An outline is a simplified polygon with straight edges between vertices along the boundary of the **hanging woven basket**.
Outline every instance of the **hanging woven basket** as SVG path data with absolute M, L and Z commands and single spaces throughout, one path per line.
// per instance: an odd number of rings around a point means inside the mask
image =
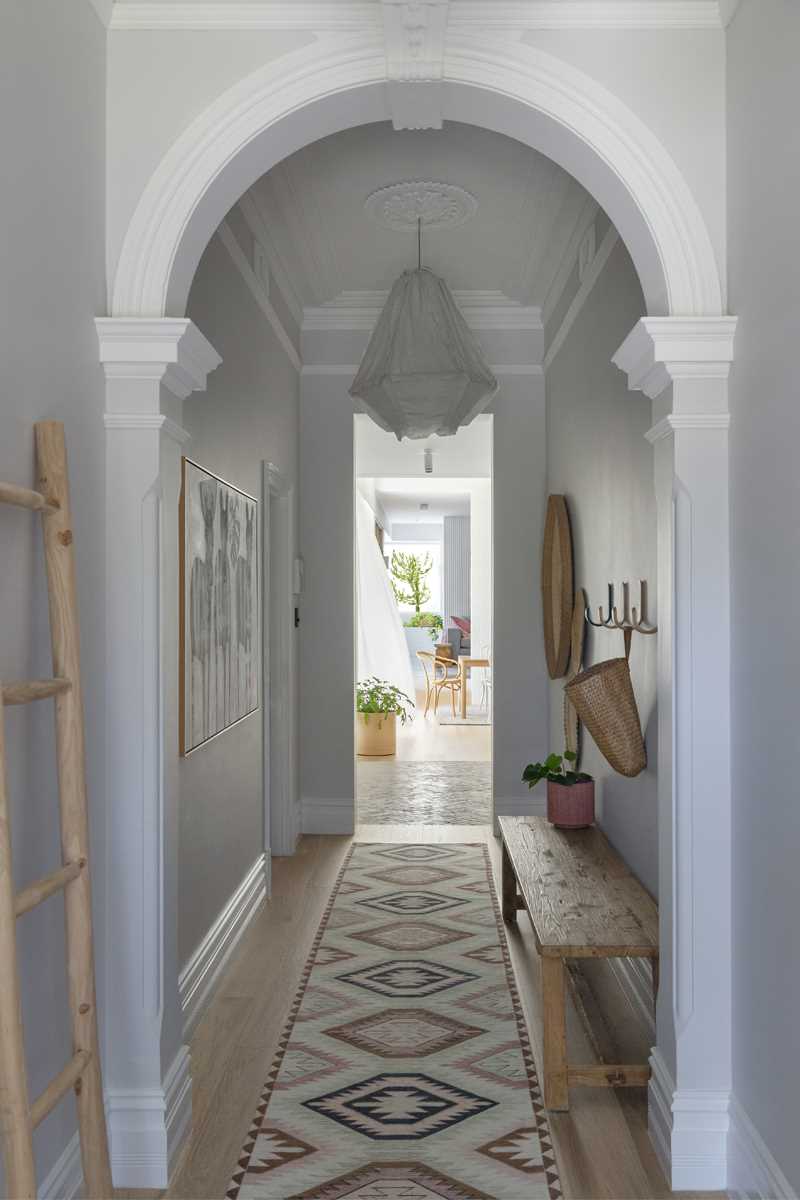
M 565 685 L 565 692 L 601 752 L 615 771 L 627 777 L 635 777 L 646 768 L 646 753 L 627 659 L 620 658 L 603 662 L 587 669 Z

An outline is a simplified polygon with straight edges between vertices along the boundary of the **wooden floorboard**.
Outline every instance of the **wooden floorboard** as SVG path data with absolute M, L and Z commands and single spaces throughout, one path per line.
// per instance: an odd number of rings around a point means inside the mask
M 193 1132 L 167 1195 L 184 1200 L 219 1200 L 225 1193 L 329 895 L 352 839 L 346 837 L 302 837 L 296 856 L 273 860 L 272 898 L 262 906 L 236 951 L 191 1043 L 194 1115 Z M 550 1115 L 565 1197 L 569 1200 L 661 1200 L 672 1195 L 647 1137 L 646 1090 L 608 1091 L 604 1089 L 572 1088 L 570 1112 Z M 623 998 L 607 964 L 594 964 L 587 985 L 596 1002 L 587 1005 L 601 1028 L 593 1031 L 594 1045 L 607 1044 L 631 1063 L 647 1059 L 649 1037 L 644 1023 Z M 359 827 L 355 840 L 374 842 L 487 842 L 499 891 L 500 847 L 489 826 L 380 825 Z M 509 932 L 510 950 L 539 1068 L 542 1060 L 541 1010 L 538 961 L 528 918 L 520 913 L 518 928 Z M 571 1062 L 596 1061 L 584 1028 L 571 1002 L 568 1006 L 568 1042 Z M 143 1197 L 144 1193 L 117 1193 L 121 1197 Z

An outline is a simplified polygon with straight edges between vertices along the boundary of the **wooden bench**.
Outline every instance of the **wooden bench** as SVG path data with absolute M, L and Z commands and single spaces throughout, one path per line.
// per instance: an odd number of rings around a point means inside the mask
M 541 960 L 544 1034 L 544 1098 L 547 1109 L 568 1111 L 570 1085 L 611 1087 L 646 1086 L 651 1072 L 647 1065 L 595 1064 L 569 1067 L 566 1050 L 566 959 L 607 957 L 644 957 L 652 959 L 654 990 L 658 987 L 658 913 L 654 901 L 637 881 L 597 827 L 569 831 L 555 828 L 543 817 L 499 817 L 503 845 L 502 902 L 504 921 L 515 923 L 519 908 L 528 911 Z

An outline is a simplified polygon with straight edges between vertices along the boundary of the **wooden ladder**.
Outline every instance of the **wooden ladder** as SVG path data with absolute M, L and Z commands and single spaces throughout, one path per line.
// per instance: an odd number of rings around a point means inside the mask
M 75 569 L 64 430 L 60 422 L 44 421 L 35 424 L 38 492 L 0 482 L 0 501 L 42 513 L 52 647 L 53 679 L 0 683 L 0 1119 L 8 1194 L 16 1200 L 35 1200 L 36 1184 L 32 1142 L 33 1130 L 72 1087 L 76 1097 L 85 1193 L 90 1200 L 109 1200 L 113 1195 L 106 1132 L 98 1040 L 94 970 L 83 720 Z M 55 713 L 62 863 L 57 870 L 15 893 L 13 885 L 3 706 L 27 703 L 51 697 L 55 699 Z M 59 890 L 64 890 L 68 987 L 73 1049 L 72 1058 L 32 1104 L 29 1100 L 16 945 L 16 920 Z

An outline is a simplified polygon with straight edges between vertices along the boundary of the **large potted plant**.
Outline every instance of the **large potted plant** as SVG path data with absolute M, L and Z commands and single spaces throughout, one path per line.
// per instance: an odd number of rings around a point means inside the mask
M 574 752 L 568 750 L 562 755 L 551 753 L 543 763 L 528 764 L 521 779 L 532 789 L 542 780 L 547 780 L 547 817 L 552 824 L 560 828 L 575 829 L 590 826 L 594 821 L 594 781 L 592 776 L 577 771 L 564 764 L 575 764 L 578 758 Z
M 396 754 L 396 729 L 398 717 L 403 725 L 409 720 L 415 704 L 403 691 L 385 681 L 373 677 L 357 683 L 356 694 L 357 743 L 357 754 L 368 756 L 390 756 Z

